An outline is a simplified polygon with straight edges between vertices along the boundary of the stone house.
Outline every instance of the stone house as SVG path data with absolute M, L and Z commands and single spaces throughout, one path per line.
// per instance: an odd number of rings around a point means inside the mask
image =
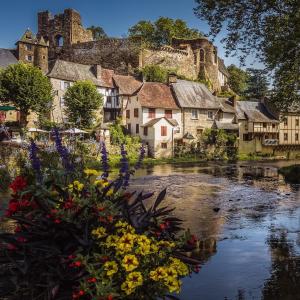
M 72 85 L 74 82 L 82 80 L 88 80 L 95 84 L 99 93 L 103 95 L 103 107 L 99 113 L 99 120 L 101 115 L 104 123 L 113 121 L 121 114 L 121 104 L 115 87 L 113 81 L 113 76 L 114 72 L 111 70 L 105 69 L 98 65 L 85 65 L 56 59 L 50 67 L 50 72 L 46 75 L 49 77 L 53 87 L 54 93 L 53 109 L 51 113 L 50 119 L 55 122 L 62 123 L 67 121 L 64 112 L 64 95 L 68 87 Z
M 218 100 L 208 89 L 205 85 L 201 83 L 183 80 L 179 80 L 174 77 L 169 79 L 170 83 L 176 102 L 181 109 L 182 115 L 182 128 L 183 138 L 184 140 L 187 136 L 189 140 L 194 140 L 201 135 L 206 128 L 211 128 L 220 111 L 220 104 Z
M 174 99 L 171 90 L 169 86 L 161 83 L 144 82 L 140 89 L 130 96 L 124 111 L 126 120 L 126 126 L 128 131 L 134 136 L 139 136 L 143 142 L 147 143 L 150 155 L 154 157 L 167 157 L 171 156 L 174 150 L 174 144 L 176 140 L 182 137 L 181 127 L 182 129 L 181 112 Z
M 244 154 L 257 153 L 268 153 L 273 154 L 274 147 L 279 144 L 279 134 L 280 130 L 279 123 L 278 119 L 268 110 L 265 104 L 260 102 L 254 101 L 238 101 L 236 106 L 237 118 L 239 126 L 239 152 Z

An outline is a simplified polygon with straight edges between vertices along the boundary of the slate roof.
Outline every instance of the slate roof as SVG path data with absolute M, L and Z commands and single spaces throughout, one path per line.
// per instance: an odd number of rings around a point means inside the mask
M 113 78 L 114 81 L 117 86 L 118 86 L 120 95 L 131 95 L 135 93 L 142 85 L 143 84 L 142 82 L 137 80 L 132 76 L 118 75 L 114 75 Z
M 252 122 L 264 122 L 279 123 L 279 122 L 267 109 L 263 103 L 254 101 L 237 101 L 237 105 L 236 110 L 238 119 L 247 119 Z
M 13 54 L 12 50 L 0 48 L 0 68 L 5 68 L 10 65 L 18 63 L 18 61 L 14 54 Z
M 238 124 L 230 123 L 228 122 L 226 123 L 218 121 L 214 121 L 214 123 L 213 127 L 217 129 L 230 130 L 238 131 L 239 129 L 239 128 Z
M 144 107 L 156 108 L 175 109 L 179 109 L 172 94 L 170 87 L 167 85 L 162 83 L 152 82 L 145 82 L 137 93 L 136 93 L 138 97 L 138 101 L 142 104 L 140 105 Z
M 178 124 L 177 120 L 173 119 L 170 119 L 163 117 L 159 118 L 156 118 L 149 121 L 143 125 L 141 126 L 144 127 L 151 127 L 157 123 L 161 120 L 164 119 L 170 123 L 170 125 L 174 127 L 178 126 Z
M 107 87 L 111 88 L 114 87 L 112 78 L 115 71 L 111 70 L 102 68 L 101 71 L 101 80 L 97 79 L 95 73 L 93 65 L 87 65 L 71 62 L 60 60 L 56 60 L 51 63 L 50 70 L 47 77 L 53 78 L 71 81 L 85 80 L 89 80 L 93 82 L 96 86 L 103 87 Z
M 177 80 L 177 83 L 172 83 L 172 87 L 177 100 L 180 107 L 185 108 L 192 108 L 213 109 L 219 109 L 220 105 L 218 100 L 209 90 L 205 85 L 201 83 L 183 80 Z
M 223 112 L 230 113 L 235 113 L 235 110 L 232 104 L 231 105 L 231 101 L 227 98 L 218 98 L 220 104 L 220 108 Z

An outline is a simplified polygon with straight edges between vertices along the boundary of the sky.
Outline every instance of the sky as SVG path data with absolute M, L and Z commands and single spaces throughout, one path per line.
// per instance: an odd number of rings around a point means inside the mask
M 48 10 L 53 14 L 61 13 L 65 8 L 73 8 L 81 14 L 84 27 L 93 25 L 102 27 L 109 36 L 117 37 L 121 37 L 126 35 L 130 27 L 141 20 L 154 20 L 161 16 L 165 16 L 173 18 L 179 18 L 185 20 L 190 27 L 196 28 L 206 34 L 209 32 L 209 27 L 205 22 L 200 20 L 194 15 L 193 10 L 195 4 L 194 0 L 94 0 L 16 0 L 12 1 L 6 0 L 0 0 L 1 5 L 0 18 L 0 48 L 14 48 L 14 44 L 22 35 L 28 27 L 35 33 L 37 32 L 37 13 L 40 11 Z M 233 63 L 239 66 L 239 60 L 235 57 L 225 57 L 225 52 L 221 43 L 222 34 L 215 39 L 215 44 L 218 48 L 219 56 L 224 59 L 227 66 Z M 258 65 L 250 58 L 247 65 L 252 67 L 251 64 Z

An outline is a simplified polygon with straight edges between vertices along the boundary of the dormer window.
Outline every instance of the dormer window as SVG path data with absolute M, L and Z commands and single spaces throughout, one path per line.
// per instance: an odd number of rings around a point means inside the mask
M 25 48 L 27 51 L 31 51 L 32 49 L 32 45 L 31 44 L 27 44 L 26 43 Z

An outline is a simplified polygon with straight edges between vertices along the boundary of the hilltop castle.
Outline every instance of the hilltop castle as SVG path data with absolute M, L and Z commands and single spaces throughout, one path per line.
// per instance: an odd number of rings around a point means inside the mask
M 194 80 L 201 77 L 210 81 L 214 91 L 219 91 L 226 87 L 229 75 L 224 64 L 223 60 L 218 57 L 218 49 L 205 37 L 189 40 L 178 39 L 174 38 L 171 46 L 165 46 L 158 49 L 142 49 L 139 42 L 124 38 L 109 38 L 98 40 L 93 40 L 93 36 L 91 31 L 86 29 L 82 26 L 81 17 L 79 13 L 72 9 L 66 9 L 64 13 L 53 16 L 47 11 L 38 13 L 38 31 L 36 36 L 28 29 L 17 43 L 17 48 L 15 51 L 15 55 L 18 60 L 27 62 L 40 67 L 44 72 L 48 72 L 48 63 L 57 59 L 84 64 L 95 65 L 100 65 L 105 68 L 113 69 L 116 73 L 125 74 L 132 74 L 135 69 L 142 68 L 147 65 L 159 65 L 166 68 L 174 70 L 180 75 L 186 78 Z

